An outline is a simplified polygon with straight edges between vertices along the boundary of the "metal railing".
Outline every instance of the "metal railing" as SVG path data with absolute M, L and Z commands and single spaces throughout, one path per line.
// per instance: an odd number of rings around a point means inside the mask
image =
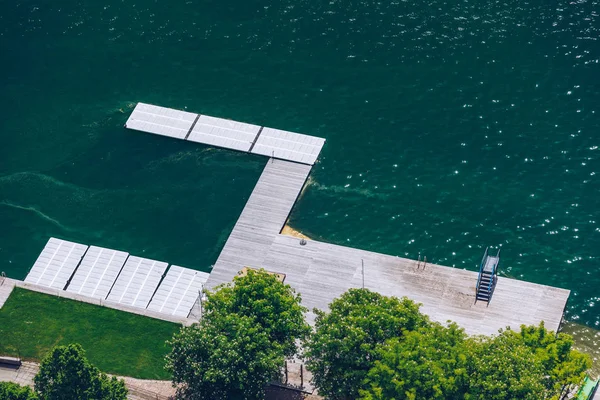
M 483 270 L 485 263 L 486 257 L 487 259 L 488 251 L 489 247 L 486 247 L 486 251 L 485 249 L 484 255 L 481 262 L 479 271 L 477 284 L 476 289 L 476 296 L 477 296 L 481 282 L 481 278 Z
M 499 263 L 499 258 L 500 250 L 502 249 L 499 249 L 496 256 L 497 260 L 492 271 L 489 284 L 488 285 L 488 293 L 491 293 L 492 288 L 496 278 L 497 270 Z M 488 298 L 488 304 L 491 299 L 491 295 Z M 487 254 L 487 250 L 486 248 L 486 252 Z

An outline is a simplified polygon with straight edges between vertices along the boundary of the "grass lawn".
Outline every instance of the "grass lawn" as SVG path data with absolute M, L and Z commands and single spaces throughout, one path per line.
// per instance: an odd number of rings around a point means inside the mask
M 181 327 L 176 324 L 89 304 L 30 291 L 16 287 L 0 312 L 0 354 L 15 355 L 19 353 L 22 358 L 39 361 L 53 346 L 79 342 L 85 350 L 89 361 L 104 372 L 146 379 L 171 379 L 164 369 L 164 357 L 169 349 L 165 343 Z

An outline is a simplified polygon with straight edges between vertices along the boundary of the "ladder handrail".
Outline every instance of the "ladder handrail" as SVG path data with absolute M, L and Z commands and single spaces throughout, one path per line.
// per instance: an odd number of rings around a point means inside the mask
M 476 289 L 476 295 L 477 295 L 479 290 L 481 279 L 481 277 L 484 265 L 488 252 L 489 247 L 486 247 L 480 266 L 478 278 Z
M 497 269 L 499 264 L 499 260 L 500 248 L 497 253 L 496 260 L 495 264 L 494 264 L 491 277 L 490 276 L 490 281 L 488 285 L 488 293 L 491 294 L 492 287 L 495 280 L 495 278 L 497 274 Z M 488 300 L 488 305 L 491 299 L 491 295 L 489 295 Z

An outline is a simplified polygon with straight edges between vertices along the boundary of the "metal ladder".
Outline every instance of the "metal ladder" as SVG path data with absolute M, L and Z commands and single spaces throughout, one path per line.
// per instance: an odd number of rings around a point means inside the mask
M 499 262 L 500 249 L 495 257 L 488 254 L 489 248 L 486 248 L 480 267 L 476 290 L 476 301 L 486 301 L 489 305 L 497 278 L 497 270 Z

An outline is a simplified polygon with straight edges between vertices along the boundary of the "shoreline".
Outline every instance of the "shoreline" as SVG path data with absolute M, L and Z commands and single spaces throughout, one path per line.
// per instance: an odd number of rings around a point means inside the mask
M 295 237 L 301 239 L 311 240 L 311 238 L 307 236 L 286 224 L 281 231 L 280 234 Z

